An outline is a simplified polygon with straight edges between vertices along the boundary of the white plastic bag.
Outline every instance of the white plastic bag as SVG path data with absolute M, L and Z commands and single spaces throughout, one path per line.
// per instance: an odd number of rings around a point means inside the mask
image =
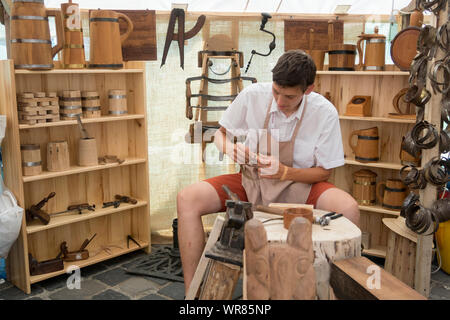
M 8 253 L 11 247 L 14 243 L 18 237 L 20 230 L 22 222 L 23 212 L 23 208 L 19 207 L 15 198 L 11 191 L 5 188 L 4 187 L 3 181 L 0 182 L 4 189 L 2 193 L 0 193 L 0 257 L 7 258 Z

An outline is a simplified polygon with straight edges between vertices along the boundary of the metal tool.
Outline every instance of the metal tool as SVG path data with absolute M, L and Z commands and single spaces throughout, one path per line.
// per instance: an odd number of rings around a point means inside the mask
M 226 185 L 221 186 L 225 191 L 231 200 L 226 200 L 226 215 L 219 239 L 212 248 L 205 253 L 205 257 L 215 260 L 243 267 L 242 259 L 244 244 L 244 226 L 246 221 L 253 218 L 252 203 L 240 201 L 237 195 L 231 191 Z
M 95 204 L 91 205 L 90 205 L 87 203 L 83 203 L 81 204 L 71 205 L 67 207 L 67 210 L 62 211 L 54 213 L 51 213 L 50 216 L 58 215 L 61 214 L 74 211 L 78 211 L 78 214 L 82 214 L 83 209 L 84 210 L 95 211 Z
M 245 71 L 246 74 L 250 66 L 252 59 L 255 54 L 257 55 L 264 56 L 269 56 L 276 46 L 275 42 L 276 38 L 274 33 L 271 32 L 264 29 L 268 19 L 272 18 L 270 14 L 266 13 L 262 13 L 262 19 L 261 23 L 260 28 L 259 30 L 267 33 L 271 35 L 272 35 L 273 39 L 270 43 L 269 46 L 269 51 L 267 54 L 263 54 L 256 51 L 257 50 L 252 50 L 251 53 L 252 54 Z
M 342 214 L 338 214 L 335 212 L 331 212 L 319 217 L 314 217 L 314 223 L 322 226 L 326 226 L 330 224 L 331 220 L 334 220 L 344 215 Z
M 80 128 L 80 132 L 81 132 L 82 139 L 91 139 L 81 120 L 80 114 L 76 114 L 77 121 Z
M 121 203 L 124 203 L 137 204 L 137 200 L 130 197 L 129 196 L 115 195 L 115 201 L 105 202 L 103 204 L 103 208 L 109 207 L 112 206 L 115 208 L 119 207 Z
M 26 210 L 26 220 L 31 222 L 34 218 L 38 218 L 43 224 L 47 225 L 50 221 L 50 217 L 48 213 L 40 209 L 47 203 L 47 201 L 54 197 L 56 194 L 55 192 L 51 192 L 48 196 L 35 205 L 32 205 L 30 208 Z

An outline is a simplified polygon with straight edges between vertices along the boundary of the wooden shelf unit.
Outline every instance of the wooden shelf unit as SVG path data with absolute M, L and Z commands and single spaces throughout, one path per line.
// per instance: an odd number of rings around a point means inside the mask
M 331 96 L 331 100 L 336 107 L 339 114 L 345 157 L 345 165 L 335 169 L 329 181 L 352 195 L 353 179 L 353 173 L 363 168 L 371 170 L 377 174 L 377 183 L 392 178 L 398 179 L 400 170 L 403 166 L 399 158 L 402 138 L 414 124 L 415 120 L 389 118 L 387 114 L 395 112 L 392 101 L 395 95 L 403 88 L 408 87 L 408 72 L 394 71 L 359 71 L 351 72 L 317 71 L 315 90 L 323 95 L 328 91 Z M 379 257 L 385 257 L 387 242 L 387 229 L 382 222 L 383 218 L 387 217 L 391 218 L 399 215 L 399 211 L 384 209 L 378 199 L 375 206 L 359 206 L 361 214 L 360 221 L 360 227 L 362 231 L 370 232 L 371 248 L 365 249 L 363 253 Z M 353 130 L 370 128 L 370 127 L 378 126 L 380 141 L 380 158 L 379 162 L 363 163 L 355 160 L 354 154 L 349 145 L 349 136 Z M 346 106 L 355 95 L 366 95 L 372 97 L 372 117 L 345 116 Z
M 3 143 L 3 154 L 5 183 L 14 194 L 20 206 L 26 208 L 37 203 L 51 192 L 56 192 L 56 196 L 48 201 L 42 209 L 51 214 L 65 210 L 70 205 L 82 203 L 96 204 L 96 210 L 79 213 L 66 213 L 52 217 L 49 225 L 44 225 L 37 220 L 27 223 L 24 214 L 20 235 L 10 251 L 7 261 L 9 280 L 26 293 L 31 293 L 31 284 L 66 273 L 68 267 L 72 265 L 84 267 L 136 250 L 142 249 L 149 253 L 151 249 L 147 127 L 146 116 L 146 91 L 144 63 L 133 63 L 133 69 L 109 70 L 67 70 L 57 69 L 45 71 L 14 70 L 12 60 L 2 60 L 0 64 L 1 79 L 0 94 L 0 111 L 7 116 L 6 134 Z M 98 156 L 113 155 L 126 160 L 122 164 L 114 163 L 83 167 L 78 166 L 77 157 L 80 132 L 76 119 L 30 125 L 18 124 L 16 93 L 29 92 L 59 92 L 63 90 L 98 91 L 100 96 L 102 117 L 82 119 L 89 134 L 96 139 Z M 59 252 L 61 242 L 66 241 L 70 251 L 79 248 L 84 240 L 97 234 L 87 248 L 92 255 L 89 259 L 76 262 L 65 263 L 65 270 L 30 277 L 28 253 L 40 262 L 55 258 Z M 69 147 L 70 169 L 65 171 L 47 172 L 46 146 L 49 141 L 66 140 Z M 40 144 L 43 173 L 33 176 L 22 176 L 20 144 Z M 128 114 L 123 116 L 108 116 L 108 92 L 111 88 L 126 90 Z M 115 194 L 127 195 L 138 200 L 136 205 L 122 203 L 118 208 L 102 208 L 103 202 L 114 200 Z M 127 249 L 127 235 L 130 235 L 140 243 L 141 248 L 131 242 Z M 106 246 L 110 246 L 111 251 L 102 250 Z

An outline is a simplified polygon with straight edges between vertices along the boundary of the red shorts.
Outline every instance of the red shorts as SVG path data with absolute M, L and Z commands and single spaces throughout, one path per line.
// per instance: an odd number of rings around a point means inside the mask
M 222 204 L 221 212 L 226 210 L 225 204 L 225 200 L 229 199 L 225 191 L 223 190 L 222 185 L 227 185 L 231 191 L 237 195 L 241 201 L 248 201 L 248 199 L 244 188 L 242 185 L 242 173 L 238 173 L 234 174 L 227 174 L 218 176 L 204 180 L 206 182 L 210 183 L 215 189 L 218 194 Z M 332 183 L 326 182 L 319 182 L 313 184 L 306 202 L 306 204 L 310 204 L 316 206 L 317 201 L 321 194 L 328 189 L 336 187 Z

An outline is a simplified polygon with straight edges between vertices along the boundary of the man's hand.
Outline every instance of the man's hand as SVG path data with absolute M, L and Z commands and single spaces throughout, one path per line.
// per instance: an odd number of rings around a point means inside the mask
M 233 160 L 239 164 L 255 165 L 256 166 L 258 164 L 257 159 L 257 154 L 253 152 L 250 151 L 248 147 L 240 143 L 235 143 L 234 148 Z
M 281 179 L 287 167 L 281 163 L 280 162 L 277 158 L 271 156 L 259 155 L 258 158 L 258 164 L 259 168 L 258 171 L 259 175 L 263 178 L 274 179 Z

